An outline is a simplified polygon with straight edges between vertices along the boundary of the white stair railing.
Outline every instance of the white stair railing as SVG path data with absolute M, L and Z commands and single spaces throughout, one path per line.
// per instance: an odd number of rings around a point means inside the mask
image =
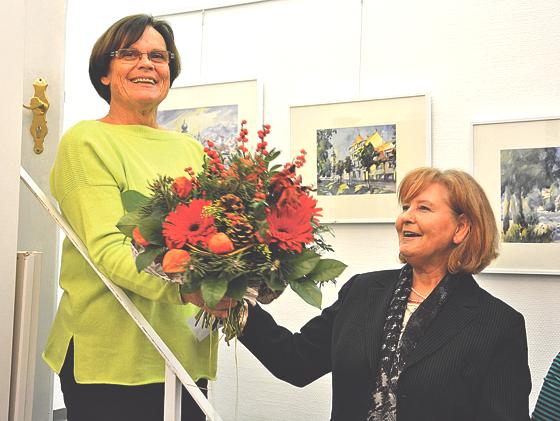
M 24 168 L 20 168 L 20 177 L 25 184 L 49 214 L 54 221 L 63 231 L 68 238 L 124 308 L 160 354 L 166 363 L 165 378 L 164 421 L 180 421 L 181 407 L 181 384 L 183 385 L 210 421 L 222 421 L 222 419 L 209 402 L 202 392 L 198 388 L 193 380 L 167 346 L 121 288 L 116 285 L 97 268 L 90 258 L 86 248 L 80 239 L 38 186 Z
M 12 362 L 8 421 L 31 421 L 33 412 L 34 383 L 39 313 L 39 302 L 40 280 L 42 253 L 33 251 L 22 251 L 17 253 L 14 329 L 12 348 Z

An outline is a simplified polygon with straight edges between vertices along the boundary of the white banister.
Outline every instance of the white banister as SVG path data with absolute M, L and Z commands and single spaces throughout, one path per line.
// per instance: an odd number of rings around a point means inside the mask
M 181 384 L 177 377 L 174 374 L 171 368 L 166 363 L 165 370 L 165 398 L 164 405 L 164 421 L 171 421 L 180 420 L 181 414 L 181 397 L 182 393 L 181 388 Z
M 33 251 L 17 252 L 16 279 L 16 290 L 14 312 L 14 331 L 12 347 L 12 362 L 8 421 L 32 421 L 35 369 L 37 345 L 37 336 L 39 313 L 39 299 L 41 264 L 42 253 Z
M 177 383 L 176 377 L 183 384 L 194 400 L 210 421 L 223 421 L 201 391 L 196 386 L 194 381 L 182 366 L 175 356 L 120 287 L 116 285 L 99 270 L 91 260 L 85 246 L 69 225 L 26 171 L 20 167 L 20 177 L 32 193 L 46 210 L 55 222 L 63 231 L 68 238 L 132 318 L 164 359 L 166 367 L 165 379 L 165 421 L 179 421 L 181 410 L 180 388 L 171 380 L 175 377 L 175 383 Z M 174 408 L 168 408 L 167 405 L 174 405 Z M 177 389 L 179 389 L 179 396 L 177 399 Z M 168 377 L 170 383 L 168 387 Z

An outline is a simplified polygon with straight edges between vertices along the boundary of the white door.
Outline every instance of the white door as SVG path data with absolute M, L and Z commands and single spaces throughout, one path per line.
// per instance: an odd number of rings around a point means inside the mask
M 48 179 L 60 135 L 64 94 L 63 83 L 65 41 L 65 0 L 53 0 L 46 2 L 39 0 L 9 0 L 10 5 L 3 8 L 5 13 L 14 14 L 17 24 L 11 19 L 7 19 L 8 27 L 2 27 L 3 38 L 10 53 L 10 63 L 4 63 L 1 72 L 2 79 L 14 94 L 2 112 L 9 109 L 11 116 L 9 124 L 12 134 L 5 136 L 3 152 L 0 156 L 1 166 L 9 177 L 4 177 L 5 184 L 0 191 L 2 219 L 7 228 L 4 233 L 0 251 L 2 262 L 3 280 L 0 287 L 9 289 L 6 294 L 0 294 L 0 307 L 3 315 L 0 338 L 10 337 L 13 320 L 13 287 L 16 243 L 18 250 L 34 250 L 43 252 L 39 312 L 37 349 L 33 395 L 33 421 L 52 420 L 52 394 L 53 374 L 42 360 L 41 355 L 56 306 L 57 250 L 57 228 L 19 180 L 20 156 L 22 165 L 45 192 L 49 192 Z M 29 132 L 32 121 L 32 111 L 23 109 L 22 104 L 29 104 L 34 92 L 33 81 L 39 77 L 44 78 L 48 84 L 46 92 L 50 105 L 47 113 L 48 133 L 45 139 L 44 152 L 37 155 L 33 150 L 33 140 Z M 0 340 L 0 419 L 7 419 L 11 353 L 11 340 Z M 6 133 L 5 124 L 2 131 Z

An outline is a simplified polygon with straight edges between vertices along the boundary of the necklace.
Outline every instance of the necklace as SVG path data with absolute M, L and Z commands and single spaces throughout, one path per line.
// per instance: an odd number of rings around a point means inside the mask
M 411 289 L 416 295 L 420 297 L 424 300 L 428 297 L 421 294 L 413 287 L 411 287 Z

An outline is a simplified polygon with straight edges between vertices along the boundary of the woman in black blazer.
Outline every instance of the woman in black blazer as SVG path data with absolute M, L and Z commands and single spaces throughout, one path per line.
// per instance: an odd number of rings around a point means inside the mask
M 529 421 L 528 398 L 531 387 L 524 322 L 522 315 L 478 286 L 471 274 L 480 272 L 497 256 L 498 233 L 492 210 L 482 189 L 474 179 L 464 172 L 451 170 L 442 172 L 432 168 L 420 168 L 406 175 L 399 187 L 399 199 L 403 209 L 396 222 L 401 259 L 406 265 L 401 269 L 355 275 L 341 289 L 337 301 L 294 334 L 279 325 L 260 306 L 251 307 L 241 341 L 275 376 L 297 386 L 304 386 L 332 371 L 332 421 Z

